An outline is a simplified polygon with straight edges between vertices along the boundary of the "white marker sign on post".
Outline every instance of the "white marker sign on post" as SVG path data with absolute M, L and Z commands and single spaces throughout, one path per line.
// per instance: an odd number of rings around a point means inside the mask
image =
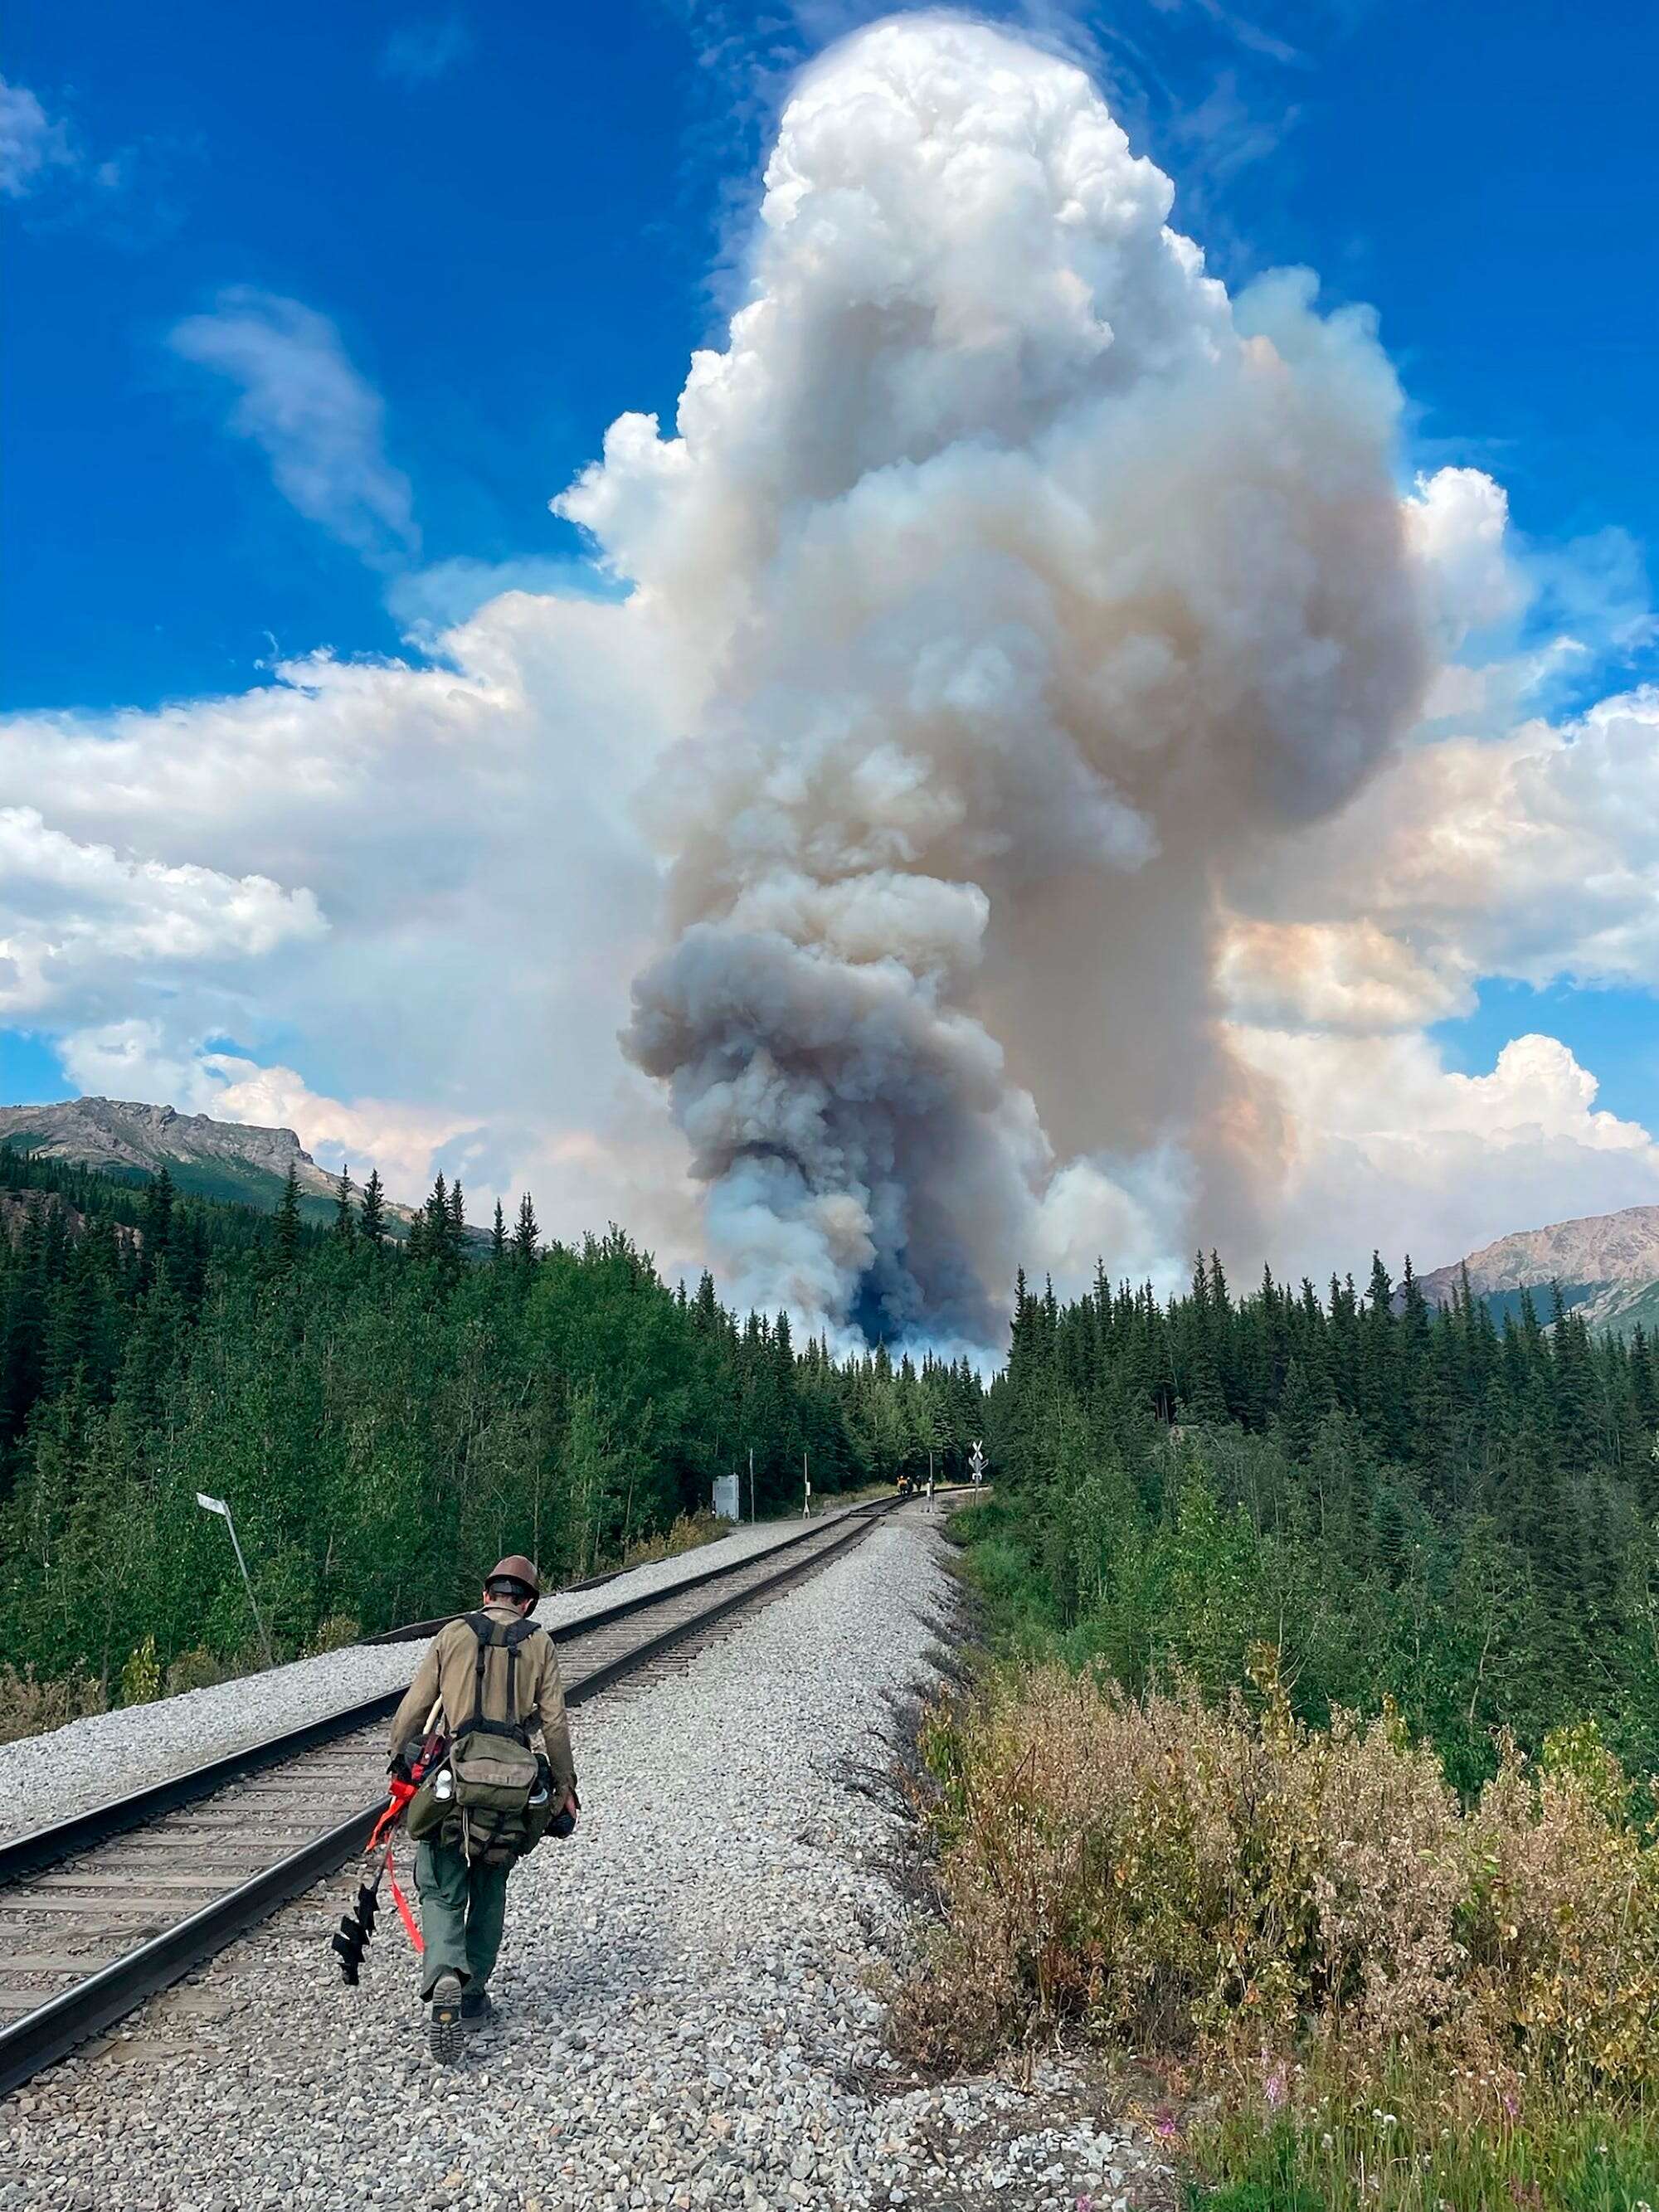
M 234 1528 L 234 1520 L 228 1502 L 198 1492 L 196 1501 L 200 1508 L 221 1516 L 225 1520 L 238 1565 L 243 1578 L 268 1668 L 275 1665 L 271 1647 L 255 1597 L 252 1583 Z

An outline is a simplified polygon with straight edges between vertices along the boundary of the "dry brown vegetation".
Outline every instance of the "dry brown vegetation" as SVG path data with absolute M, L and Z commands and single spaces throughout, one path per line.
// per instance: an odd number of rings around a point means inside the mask
M 942 2063 L 977 2061 L 1006 2042 L 1043 2037 L 1067 2021 L 1137 2053 L 1164 2055 L 1199 2084 L 1252 2084 L 1273 2106 L 1297 2079 L 1377 2084 L 1427 2069 L 1448 2117 L 1509 2124 L 1534 2100 L 1595 2110 L 1659 2093 L 1659 1825 L 1589 1727 L 1558 1733 L 1534 1766 L 1506 1745 L 1497 1777 L 1467 1809 L 1449 1788 L 1431 1748 L 1413 1743 L 1391 1712 L 1364 1724 L 1340 1712 L 1327 1732 L 1294 1719 L 1271 1651 L 1255 1654 L 1253 1696 L 1210 1706 L 1190 1688 L 1133 1699 L 1098 1676 L 1044 1663 L 998 1674 L 974 1698 L 932 1709 L 923 1730 L 942 1917 L 924 1965 L 901 1992 L 893 2031 L 908 2049 Z
M 0 1666 L 0 1744 L 44 1732 L 106 1708 L 106 1698 L 96 1678 L 81 1669 L 61 1680 L 42 1682 L 37 1680 L 32 1667 L 19 1670 L 9 1664 Z
M 678 1557 L 730 1534 L 732 1527 L 705 1509 L 691 1514 L 681 1513 L 665 1531 L 630 1542 L 622 1557 L 623 1571 Z

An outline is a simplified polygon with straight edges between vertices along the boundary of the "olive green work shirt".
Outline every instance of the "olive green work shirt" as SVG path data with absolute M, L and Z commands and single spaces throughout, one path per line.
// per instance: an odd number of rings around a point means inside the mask
M 441 1705 L 444 1727 L 448 1733 L 464 1728 L 474 1713 L 478 1640 L 462 1618 L 448 1622 L 430 1644 L 394 1717 L 390 1736 L 391 1755 L 416 1751 L 425 1734 L 428 1717 L 435 1703 Z M 575 1787 L 575 1773 L 562 1683 L 553 1643 L 545 1631 L 538 1628 L 519 1645 L 516 1666 L 517 1717 L 533 1748 L 545 1753 L 556 1785 L 568 1791 Z M 492 1647 L 486 1653 L 482 1717 L 498 1722 L 509 1718 L 507 1693 L 508 1655 L 504 1648 Z M 498 1603 L 483 1607 L 489 1617 L 505 1626 L 519 1618 L 515 1607 Z

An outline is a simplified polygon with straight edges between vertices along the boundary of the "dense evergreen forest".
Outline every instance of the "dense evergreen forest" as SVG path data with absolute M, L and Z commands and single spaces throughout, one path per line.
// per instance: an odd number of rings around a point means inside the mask
M 52 1680 L 85 1669 L 109 1695 L 141 1647 L 140 1680 L 186 1656 L 246 1654 L 252 1623 L 222 1524 L 196 1507 L 198 1491 L 227 1498 L 279 1649 L 431 1615 L 473 1599 L 482 1563 L 524 1549 L 560 1580 L 587 1574 L 684 1513 L 708 1507 L 714 1475 L 753 1464 L 761 1513 L 799 1500 L 804 1453 L 817 1493 L 926 1465 L 956 1469 L 984 1421 L 981 1388 L 970 1367 L 872 1357 L 838 1365 L 819 1345 L 793 1346 L 787 1318 L 727 1313 L 706 1276 L 694 1296 L 664 1286 L 647 1258 L 617 1230 L 575 1247 L 543 1243 L 529 1199 L 482 1244 L 466 1231 L 463 1193 L 440 1182 L 404 1244 L 387 1239 L 377 1177 L 360 1194 L 344 1187 L 331 1228 L 307 1225 L 292 1184 L 274 1216 L 179 1195 L 164 1176 L 142 1188 L 0 1148 L 0 1658 Z
M 1215 1260 L 1196 1266 L 1189 1294 L 1167 1303 L 1104 1280 L 1070 1304 L 1019 1285 L 1008 1364 L 989 1391 L 989 1446 L 1000 1495 L 981 1564 L 1036 1638 L 1059 1636 L 1074 1659 L 1098 1656 L 1132 1688 L 1186 1672 L 1212 1692 L 1247 1682 L 1252 1646 L 1273 1644 L 1301 1716 L 1322 1722 L 1334 1703 L 1374 1713 L 1386 1697 L 1440 1750 L 1450 1778 L 1468 1790 L 1494 1771 L 1499 1728 L 1534 1750 L 1552 1727 L 1591 1717 L 1632 1773 L 1659 1771 L 1659 1347 L 1638 1330 L 1627 1344 L 1592 1340 L 1580 1319 L 1524 1298 L 1501 1329 L 1468 1294 L 1431 1311 L 1407 1267 L 1397 1287 L 1378 1260 L 1363 1296 L 1352 1279 L 1291 1291 L 1267 1277 L 1254 1294 L 1236 1299 Z
M 147 1638 L 162 1670 L 183 1653 L 246 1654 L 251 1622 L 222 1527 L 195 1506 L 198 1489 L 230 1498 L 263 1605 L 282 1650 L 438 1613 L 469 1598 L 484 1556 L 526 1548 L 561 1579 L 591 1572 L 708 1500 L 714 1475 L 753 1463 L 762 1513 L 799 1498 L 803 1453 L 819 1494 L 934 1463 L 949 1478 L 983 1433 L 1000 1497 L 976 1555 L 1018 1599 L 1033 1632 L 1103 1661 L 1132 1687 L 1188 1673 L 1212 1692 L 1246 1680 L 1253 1646 L 1273 1644 L 1304 1717 L 1393 1700 L 1467 1789 L 1492 1771 L 1498 1727 L 1533 1747 L 1555 1724 L 1592 1714 L 1632 1771 L 1659 1766 L 1659 1345 L 1594 1341 L 1575 1316 L 1522 1306 L 1500 1328 L 1475 1301 L 1431 1311 L 1413 1279 L 1279 1286 L 1235 1297 L 1213 1258 L 1169 1302 L 1105 1279 L 1071 1304 L 1018 1284 L 1008 1362 L 987 1390 L 966 1361 L 834 1360 L 821 1344 L 794 1345 L 787 1318 L 726 1311 L 711 1281 L 672 1290 L 620 1230 L 574 1246 L 542 1242 L 530 1199 L 481 1240 L 441 1178 L 404 1244 L 386 1236 L 379 1183 L 343 1191 L 331 1227 L 307 1224 L 292 1188 L 273 1216 L 0 1150 L 0 1655 L 48 1680 L 84 1669 L 108 1693 Z

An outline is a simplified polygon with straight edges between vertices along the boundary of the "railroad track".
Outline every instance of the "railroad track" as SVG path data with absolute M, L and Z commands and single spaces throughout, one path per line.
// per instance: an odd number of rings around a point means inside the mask
M 0 2098 L 69 2053 L 356 1855 L 384 1799 L 385 1724 L 402 1693 L 379 1696 L 0 1846 Z M 621 1599 L 554 1632 L 568 1705 L 578 1706 L 631 1674 L 647 1674 L 670 1653 L 846 1552 L 902 1500 L 882 1500 L 806 1528 L 762 1554 L 705 1571 L 659 1592 Z

